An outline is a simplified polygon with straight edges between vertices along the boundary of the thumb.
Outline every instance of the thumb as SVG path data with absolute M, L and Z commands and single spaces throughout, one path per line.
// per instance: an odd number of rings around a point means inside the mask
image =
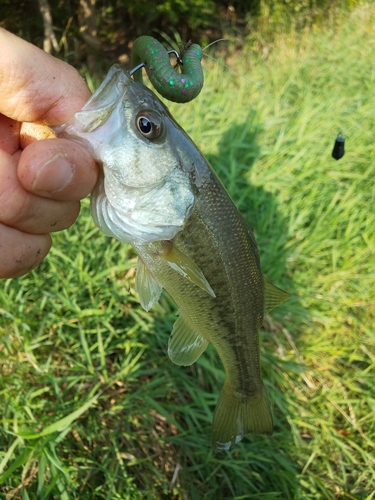
M 22 153 L 18 165 L 17 174 L 20 182 L 26 190 L 41 197 L 64 201 L 77 201 L 86 197 L 93 189 L 97 180 L 98 170 L 96 163 L 88 152 L 81 146 L 67 139 L 61 139 L 57 138 L 32 142 Z

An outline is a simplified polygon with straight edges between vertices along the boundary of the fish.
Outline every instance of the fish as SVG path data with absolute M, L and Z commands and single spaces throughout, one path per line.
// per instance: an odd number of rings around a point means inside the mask
M 213 450 L 226 451 L 248 434 L 272 434 L 273 420 L 261 374 L 259 332 L 265 314 L 290 296 L 263 278 L 259 254 L 254 236 L 246 220 L 238 210 L 214 171 L 192 140 L 173 118 L 167 108 L 151 90 L 141 83 L 133 80 L 127 71 L 118 65 L 114 65 L 96 92 L 71 121 L 55 129 L 57 136 L 70 138 L 84 145 L 101 165 L 101 174 L 91 196 L 91 213 L 96 224 L 106 235 L 131 244 L 138 254 L 135 288 L 143 308 L 148 311 L 159 298 L 164 288 L 178 306 L 178 314 L 168 342 L 168 354 L 173 363 L 183 366 L 193 365 L 211 342 L 221 359 L 225 373 L 225 381 L 214 412 L 211 437 Z

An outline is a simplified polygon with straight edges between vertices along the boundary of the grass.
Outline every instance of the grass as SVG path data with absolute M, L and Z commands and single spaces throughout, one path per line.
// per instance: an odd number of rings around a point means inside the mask
M 229 60 L 228 65 L 248 79 L 240 78 L 209 58 L 206 62 L 206 83 L 201 96 L 187 106 L 171 105 L 172 113 L 205 153 L 254 230 L 258 242 L 264 275 L 293 295 L 267 318 L 260 336 L 264 379 L 273 407 L 275 431 L 272 437 L 250 437 L 227 453 L 213 455 L 209 447 L 212 414 L 223 379 L 222 367 L 212 347 L 190 368 L 177 367 L 167 359 L 166 346 L 175 317 L 175 307 L 165 295 L 149 314 L 141 310 L 134 288 L 136 256 L 131 248 L 103 236 L 94 226 L 85 200 L 79 221 L 67 231 L 54 235 L 54 247 L 42 266 L 23 278 L 3 281 L 0 290 L 0 402 L 0 496 L 9 499 L 231 499 L 375 499 L 375 190 L 374 39 L 375 7 L 366 5 L 354 11 L 344 24 L 333 31 L 279 37 L 266 60 L 253 55 L 249 46 Z M 347 136 L 346 155 L 338 163 L 329 156 L 339 129 Z

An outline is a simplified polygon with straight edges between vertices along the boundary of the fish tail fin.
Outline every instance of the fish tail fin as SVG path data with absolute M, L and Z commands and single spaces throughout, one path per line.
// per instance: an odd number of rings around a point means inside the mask
M 257 434 L 272 434 L 273 428 L 273 422 L 264 386 L 260 393 L 243 400 L 236 395 L 230 385 L 226 383 L 220 393 L 218 402 L 214 413 L 212 431 L 212 446 L 214 450 L 229 450 L 232 444 L 237 444 L 245 435 L 250 433 Z

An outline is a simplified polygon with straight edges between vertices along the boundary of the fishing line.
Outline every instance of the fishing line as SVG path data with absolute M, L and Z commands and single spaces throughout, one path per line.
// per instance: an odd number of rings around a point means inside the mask
M 230 40 L 226 38 L 221 38 L 214 41 L 203 48 L 202 51 L 206 57 L 214 61 L 218 64 L 227 69 L 241 78 L 260 89 L 261 91 L 267 93 L 276 99 L 276 94 L 270 91 L 266 90 L 263 86 L 258 84 L 254 81 L 242 74 L 225 63 L 206 53 L 206 49 L 218 42 L 223 41 L 230 42 Z M 345 153 L 345 137 L 343 133 L 339 131 L 335 140 L 332 152 L 331 154 L 334 159 L 337 160 L 341 159 Z M 281 98 L 281 102 L 285 103 L 287 106 L 295 111 L 299 111 L 297 107 L 292 105 L 288 103 L 285 99 Z M 300 114 L 309 120 L 310 120 L 310 117 L 303 113 Z M 351 130 L 354 125 L 352 125 L 349 130 Z

